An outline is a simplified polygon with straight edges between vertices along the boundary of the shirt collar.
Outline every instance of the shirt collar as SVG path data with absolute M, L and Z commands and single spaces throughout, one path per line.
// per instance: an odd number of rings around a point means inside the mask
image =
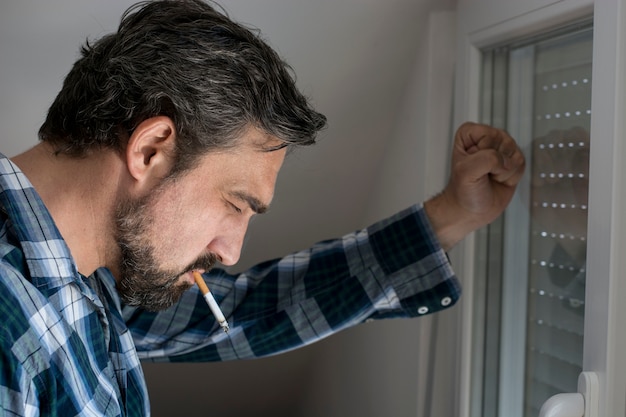
M 8 217 L 7 232 L 19 241 L 28 269 L 32 284 L 40 288 L 47 287 L 51 289 L 73 282 L 80 281 L 80 275 L 66 243 L 63 239 L 50 214 L 40 197 L 30 182 L 20 169 L 5 156 L 0 153 L 0 210 Z

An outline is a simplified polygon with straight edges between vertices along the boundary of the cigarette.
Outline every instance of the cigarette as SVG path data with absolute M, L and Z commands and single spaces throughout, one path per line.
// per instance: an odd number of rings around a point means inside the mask
M 193 274 L 195 281 L 204 297 L 208 305 L 220 326 L 223 328 L 224 332 L 229 332 L 229 326 L 227 321 L 219 306 L 213 296 L 199 272 L 193 270 Z

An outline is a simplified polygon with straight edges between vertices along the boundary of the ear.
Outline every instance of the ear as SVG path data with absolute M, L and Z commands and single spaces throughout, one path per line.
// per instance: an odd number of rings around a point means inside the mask
M 159 116 L 147 119 L 140 123 L 129 138 L 125 154 L 127 166 L 129 173 L 139 187 L 150 189 L 162 179 L 167 176 L 174 164 L 173 158 L 176 138 L 176 130 L 173 122 L 169 117 Z

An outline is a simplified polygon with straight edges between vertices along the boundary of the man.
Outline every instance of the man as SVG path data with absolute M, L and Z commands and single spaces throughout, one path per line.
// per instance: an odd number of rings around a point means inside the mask
M 236 264 L 250 217 L 268 210 L 278 173 L 289 147 L 311 144 L 326 121 L 297 90 L 285 64 L 262 40 L 198 0 L 153 2 L 139 5 L 125 13 L 118 31 L 84 47 L 40 129 L 40 144 L 13 159 L 0 157 L 0 306 L 5 323 L 0 333 L 0 409 L 8 415 L 147 415 L 150 409 L 139 360 L 202 361 L 259 357 L 299 347 L 371 318 L 410 317 L 437 311 L 454 304 L 461 291 L 444 252 L 473 230 L 494 220 L 509 202 L 524 169 L 524 158 L 514 141 L 505 132 L 468 122 L 456 133 L 450 182 L 440 195 L 365 229 L 274 261 L 265 262 L 235 277 L 213 266 Z M 193 282 L 192 271 L 203 272 L 232 327 L 228 334 L 222 332 Z

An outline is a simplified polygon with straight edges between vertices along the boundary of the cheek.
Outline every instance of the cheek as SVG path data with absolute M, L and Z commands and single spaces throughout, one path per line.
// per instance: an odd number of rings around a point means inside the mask
M 222 210 L 212 204 L 198 202 L 192 206 L 182 207 L 169 213 L 167 216 L 159 215 L 159 222 L 155 222 L 155 232 L 163 239 L 169 239 L 169 244 L 164 242 L 164 246 L 169 246 L 174 253 L 177 253 L 186 258 L 190 257 L 194 258 L 204 251 L 207 245 L 217 236 L 228 221 Z
M 197 214 L 175 201 L 161 199 L 149 208 L 150 220 L 148 224 L 147 237 L 154 249 L 155 255 L 164 266 L 182 263 L 190 258 L 197 256 L 197 248 L 202 235 L 206 229 L 202 227 L 203 219 Z

